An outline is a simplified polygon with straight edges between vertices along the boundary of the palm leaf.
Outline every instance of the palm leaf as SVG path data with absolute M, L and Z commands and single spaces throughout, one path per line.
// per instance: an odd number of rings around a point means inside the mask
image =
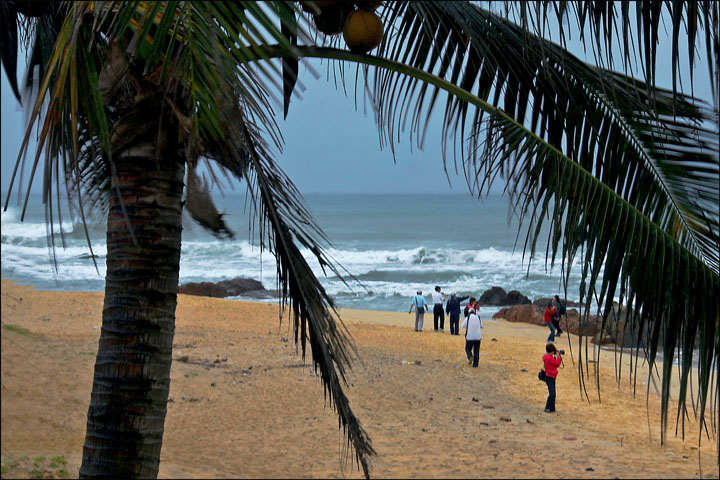
M 656 68 L 659 48 L 663 48 L 658 41 L 660 27 L 670 31 L 670 58 L 672 70 L 672 91 L 677 92 L 682 82 L 679 72 L 682 66 L 681 38 L 686 39 L 688 49 L 686 58 L 692 88 L 698 42 L 704 40 L 708 73 L 716 112 L 719 104 L 717 86 L 718 54 L 717 27 L 720 23 L 720 10 L 717 2 L 705 1 L 693 1 L 681 2 L 663 1 L 647 2 L 578 0 L 573 2 L 552 2 L 544 0 L 535 3 L 542 6 L 544 15 L 554 13 L 561 45 L 565 46 L 566 35 L 578 31 L 580 39 L 587 43 L 592 42 L 593 51 L 601 66 L 610 68 L 615 63 L 612 50 L 619 48 L 626 73 L 634 76 L 636 68 L 641 70 L 646 85 L 653 87 L 656 83 Z M 528 26 L 535 34 L 542 35 L 538 23 L 533 21 L 538 17 L 537 13 L 513 3 L 507 3 L 506 17 Z M 613 39 L 617 39 L 617 44 L 613 44 Z M 704 31 L 704 39 L 700 38 Z

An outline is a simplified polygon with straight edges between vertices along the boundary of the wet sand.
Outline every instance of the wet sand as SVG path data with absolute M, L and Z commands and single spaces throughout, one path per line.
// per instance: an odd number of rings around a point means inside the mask
M 640 374 L 634 398 L 624 364 L 622 382 L 616 384 L 613 352 L 603 352 L 600 361 L 600 396 L 595 388 L 597 377 L 586 378 L 589 399 L 580 391 L 578 371 L 569 355 L 558 377 L 557 414 L 543 413 L 546 385 L 536 379 L 548 329 L 532 325 L 485 321 L 479 369 L 469 367 L 464 357 L 464 337 L 432 332 L 432 315 L 427 315 L 423 333 L 413 332 L 414 314 L 348 310 L 341 312 L 360 354 L 348 376 L 350 404 L 369 434 L 378 455 L 374 460 L 373 477 L 404 477 L 675 478 L 718 478 L 715 438 L 705 439 L 698 449 L 698 425 L 691 412 L 685 423 L 685 441 L 674 435 L 674 403 L 665 445 L 660 445 L 659 400 L 651 387 L 646 409 L 646 374 Z M 160 469 L 160 478 L 315 477 L 363 477 L 353 464 L 343 462 L 343 440 L 335 413 L 324 401 L 322 383 L 296 350 L 287 318 L 280 325 L 277 305 L 179 295 L 171 388 Z M 40 292 L 2 280 L 2 463 L 13 467 L 2 478 L 28 476 L 37 457 L 63 456 L 69 476 L 76 476 L 80 463 L 104 293 Z M 569 352 L 568 340 L 573 342 L 574 362 L 578 362 L 578 337 L 559 337 L 558 346 Z M 44 461 L 37 468 L 47 476 L 59 474 Z

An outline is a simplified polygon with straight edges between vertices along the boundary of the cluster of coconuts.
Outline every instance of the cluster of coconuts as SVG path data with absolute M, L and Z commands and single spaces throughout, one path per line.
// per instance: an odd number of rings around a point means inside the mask
M 327 35 L 334 35 L 342 33 L 346 44 L 350 51 L 357 53 L 366 53 L 378 46 L 382 40 L 384 32 L 382 20 L 374 11 L 383 1 L 361 0 L 350 1 L 346 0 L 316 0 L 314 1 L 300 1 L 303 10 L 313 14 L 316 28 Z

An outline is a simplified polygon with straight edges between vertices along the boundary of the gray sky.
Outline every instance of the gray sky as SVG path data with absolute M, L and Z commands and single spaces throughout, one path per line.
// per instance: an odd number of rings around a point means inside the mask
M 358 97 L 359 111 L 355 111 L 353 93 L 350 89 L 347 99 L 342 91 L 335 90 L 334 82 L 326 80 L 327 66 L 313 63 L 321 78 L 316 80 L 301 65 L 300 76 L 306 89 L 300 98 L 293 98 L 287 120 L 278 115 L 278 122 L 285 140 L 284 152 L 277 156 L 278 162 L 303 194 L 322 193 L 448 193 L 468 194 L 464 176 L 455 174 L 453 164 L 447 165 L 451 174 L 450 185 L 443 169 L 440 134 L 442 108 L 436 109 L 434 124 L 430 127 L 423 152 L 414 147 L 411 152 L 409 132 L 402 133 L 395 164 L 389 148 L 380 151 L 377 129 L 371 112 L 363 113 L 362 95 Z M 13 96 L 4 70 L 0 86 L 2 113 L 2 172 L 1 185 L 3 193 L 7 190 L 24 131 L 22 110 Z M 699 52 L 695 77 L 695 95 L 710 102 L 711 98 L 708 74 L 705 68 L 704 37 L 698 41 Z M 669 87 L 671 83 L 668 55 L 658 59 L 658 77 L 660 85 Z M 576 37 L 569 45 L 576 55 L 589 61 Z M 42 172 L 37 172 L 33 189 L 38 192 Z M 19 61 L 20 73 L 25 66 L 22 55 Z M 500 191 L 502 186 L 497 184 L 494 190 Z M 353 87 L 353 81 L 348 81 L 348 87 Z M 17 180 L 13 190 L 17 192 Z M 282 113 L 281 105 L 276 111 Z M 684 62 L 683 71 L 688 67 Z
M 394 164 L 391 149 L 380 150 L 377 129 L 371 112 L 364 114 L 360 96 L 359 111 L 355 111 L 353 95 L 348 89 L 348 97 L 341 91 L 336 90 L 334 84 L 325 80 L 326 66 L 317 64 L 314 69 L 322 76 L 317 80 L 301 66 L 301 80 L 306 89 L 300 98 L 292 98 L 288 119 L 282 120 L 282 106 L 278 108 L 278 122 L 285 141 L 284 151 L 275 158 L 303 194 L 320 193 L 464 193 L 468 192 L 463 175 L 455 177 L 453 165 L 448 167 L 454 177 L 450 186 L 444 171 L 440 146 L 440 117 L 437 118 L 437 127 L 428 134 L 424 150 L 410 149 L 409 134 L 402 136 Z M 3 70 L 2 79 L 2 192 L 7 190 L 24 132 L 22 109 L 15 98 Z M 38 172 L 34 182 L 34 192 L 41 186 Z M 17 179 L 12 191 L 16 191 Z

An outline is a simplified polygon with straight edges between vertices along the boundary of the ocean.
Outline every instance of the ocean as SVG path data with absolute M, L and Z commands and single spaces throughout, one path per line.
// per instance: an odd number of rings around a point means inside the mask
M 528 265 L 528 255 L 523 260 L 524 229 L 518 239 L 517 218 L 508 215 L 508 199 L 500 195 L 491 195 L 480 200 L 469 195 L 355 195 L 305 195 L 306 206 L 332 243 L 325 250 L 356 279 L 346 278 L 347 284 L 335 276 L 325 276 L 309 252 L 304 252 L 326 290 L 334 299 L 338 307 L 388 311 L 407 311 L 416 290 L 422 290 L 428 299 L 435 285 L 441 286 L 444 292 L 478 296 L 492 286 L 519 291 L 531 299 L 562 294 L 561 265 L 545 266 L 545 241 L 538 243 L 538 256 Z M 105 271 L 105 222 L 102 217 L 89 222 L 89 232 L 98 267 L 93 263 L 81 224 L 69 218 L 65 205 L 63 211 L 64 249 L 56 227 L 56 245 L 57 271 L 53 262 L 44 210 L 38 195 L 30 199 L 25 221 L 20 221 L 21 207 L 14 203 L 2 214 L 1 234 L 2 242 L 0 270 L 4 278 L 45 290 L 78 291 L 103 291 Z M 185 214 L 179 282 L 217 281 L 238 277 L 248 277 L 261 281 L 267 289 L 276 289 L 274 258 L 269 251 L 261 251 L 250 231 L 244 193 L 227 193 L 217 197 L 218 209 L 227 213 L 225 219 L 236 235 L 234 240 L 219 240 L 206 232 Z M 577 301 L 580 269 L 576 264 L 569 280 L 568 299 Z M 480 314 L 488 317 L 499 307 L 483 307 Z

